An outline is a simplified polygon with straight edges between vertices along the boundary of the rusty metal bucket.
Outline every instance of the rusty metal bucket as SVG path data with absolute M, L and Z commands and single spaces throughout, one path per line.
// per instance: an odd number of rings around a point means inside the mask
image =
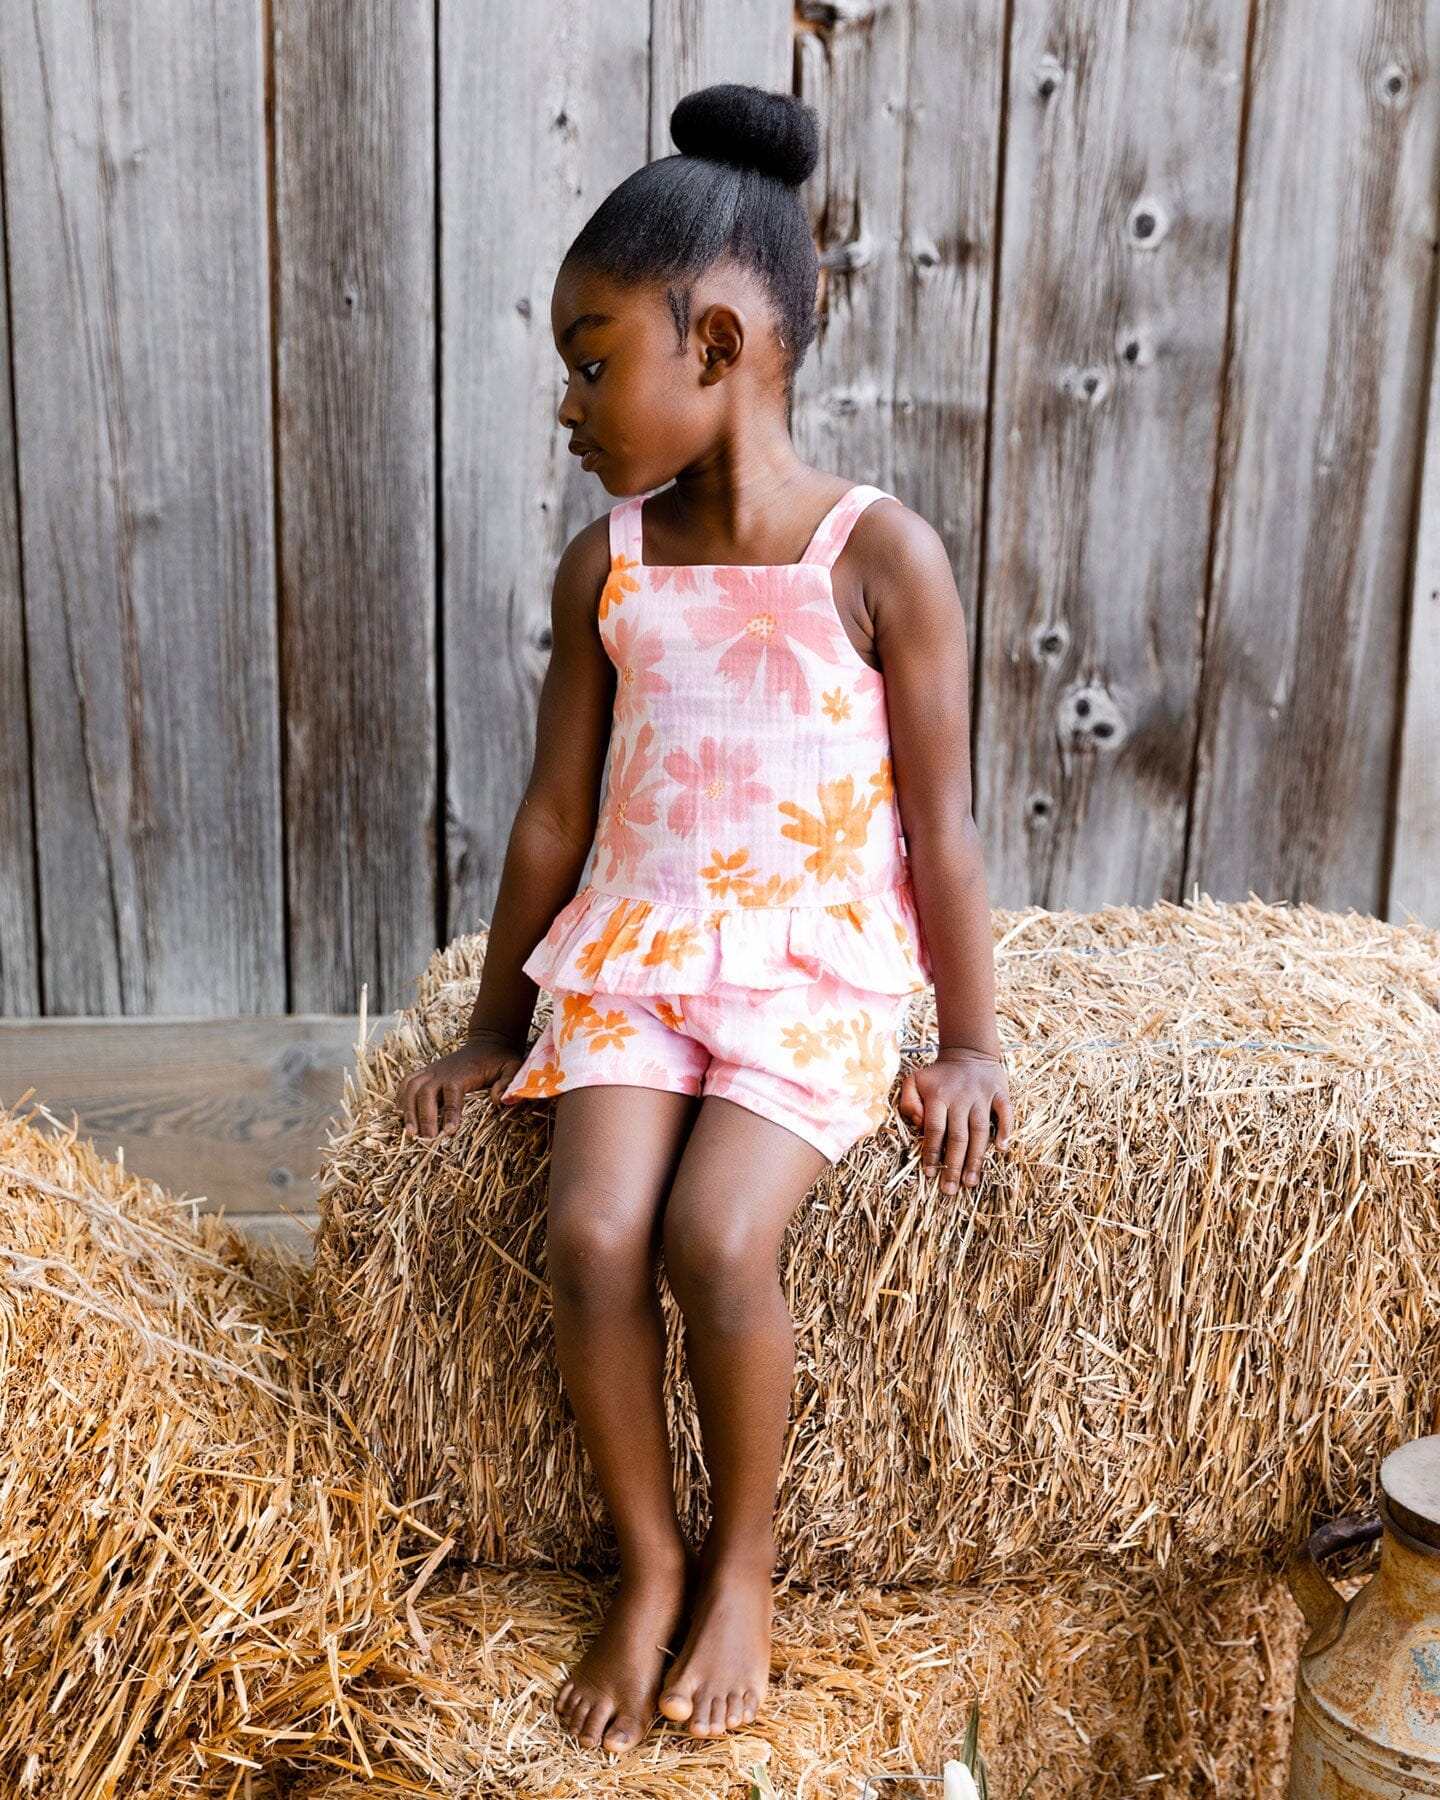
M 1286 1579 L 1312 1630 L 1300 1653 L 1287 1800 L 1429 1800 L 1440 1795 L 1440 1435 L 1402 1445 L 1381 1463 L 1378 1517 L 1347 1517 L 1321 1526 L 1290 1558 Z M 1318 1566 L 1322 1556 L 1380 1537 L 1380 1568 L 1348 1602 L 1339 1594 Z

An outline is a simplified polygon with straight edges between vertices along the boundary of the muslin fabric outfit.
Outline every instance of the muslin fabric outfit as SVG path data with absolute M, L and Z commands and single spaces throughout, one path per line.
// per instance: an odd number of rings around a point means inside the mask
M 912 885 L 893 781 L 884 677 L 856 652 L 837 613 L 831 570 L 863 508 L 889 494 L 865 483 L 850 488 L 824 518 L 796 565 L 646 565 L 641 548 L 642 493 L 617 504 L 609 515 L 611 567 L 598 604 L 598 630 L 616 673 L 614 711 L 596 834 L 581 883 L 522 967 L 552 997 L 553 1013 L 502 1096 L 502 1103 L 547 1097 L 584 1085 L 620 1083 L 723 1096 L 796 1132 L 833 1160 L 884 1120 L 900 1060 L 898 1033 L 912 994 L 934 979 Z

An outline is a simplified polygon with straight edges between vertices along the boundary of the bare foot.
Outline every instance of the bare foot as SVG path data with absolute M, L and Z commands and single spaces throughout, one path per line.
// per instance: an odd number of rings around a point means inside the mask
M 754 1720 L 764 1702 L 769 1677 L 773 1548 L 749 1555 L 703 1559 L 693 1621 L 680 1654 L 659 1698 L 659 1712 L 671 1720 L 687 1720 L 692 1735 L 713 1735 Z
M 555 1697 L 555 1712 L 561 1723 L 577 1737 L 581 1745 L 617 1751 L 633 1748 L 643 1738 L 652 1721 L 662 1672 L 699 1577 L 698 1560 L 688 1546 L 684 1562 L 648 1564 L 632 1574 L 623 1573 L 599 1632 Z

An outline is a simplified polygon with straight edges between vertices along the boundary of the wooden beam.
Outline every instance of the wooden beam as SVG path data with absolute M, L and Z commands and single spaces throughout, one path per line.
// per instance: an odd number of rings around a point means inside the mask
M 360 1020 L 352 1016 L 282 1015 L 268 1017 L 119 1019 L 112 1017 L 54 1020 L 0 1021 L 0 1105 L 12 1107 L 33 1090 L 21 1113 L 41 1103 L 68 1127 L 78 1117 L 80 1132 L 111 1160 L 123 1148 L 126 1167 L 159 1182 L 177 1198 L 188 1196 L 238 1219 L 287 1212 L 312 1216 L 317 1204 L 316 1176 L 330 1125 L 340 1114 L 344 1073 L 354 1065 Z M 367 1041 L 375 1041 L 394 1025 L 393 1015 L 367 1019 Z

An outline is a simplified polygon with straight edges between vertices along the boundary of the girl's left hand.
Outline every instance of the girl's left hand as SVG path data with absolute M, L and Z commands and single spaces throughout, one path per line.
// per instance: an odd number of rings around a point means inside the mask
M 943 1165 L 941 1192 L 956 1193 L 962 1179 L 967 1187 L 978 1183 L 980 1162 L 988 1146 L 992 1112 L 996 1127 L 996 1150 L 1003 1151 L 1008 1147 L 1013 1121 L 1007 1077 L 999 1058 L 978 1050 L 953 1048 L 940 1050 L 932 1063 L 907 1071 L 896 1110 L 913 1129 L 923 1130 L 922 1172 L 932 1174 Z

